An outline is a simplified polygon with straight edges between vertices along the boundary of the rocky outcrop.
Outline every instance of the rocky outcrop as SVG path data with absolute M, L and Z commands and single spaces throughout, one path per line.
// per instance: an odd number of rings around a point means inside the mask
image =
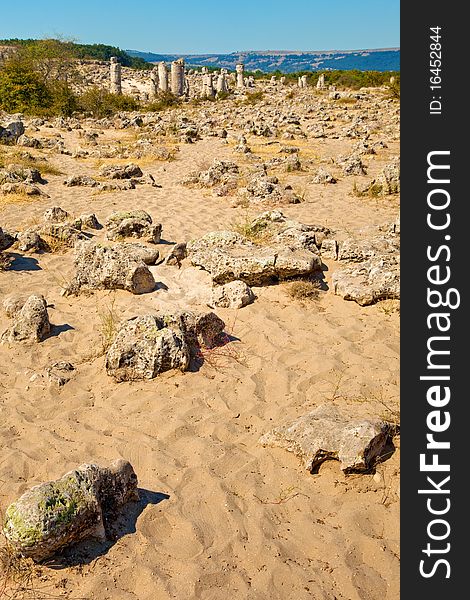
M 300 458 L 305 468 L 312 472 L 326 460 L 335 459 L 340 461 L 341 469 L 347 473 L 369 470 L 376 462 L 394 430 L 392 424 L 379 419 L 355 419 L 331 405 L 322 405 L 305 415 L 286 425 L 276 428 L 262 437 L 259 442 L 265 446 L 278 446 L 286 449 Z
M 47 559 L 69 546 L 90 537 L 105 539 L 106 535 L 105 526 L 106 517 L 113 517 L 117 509 L 127 502 L 138 500 L 137 477 L 130 463 L 124 460 L 116 460 L 108 467 L 102 467 L 95 464 L 85 464 L 65 474 L 62 478 L 33 487 L 7 508 L 5 515 L 4 533 L 7 539 L 16 552 L 37 562 Z
M 8 342 L 41 342 L 50 332 L 50 325 L 46 302 L 43 296 L 34 294 L 25 299 L 17 299 L 14 303 L 8 303 L 4 307 L 7 313 L 13 320 L 12 324 L 2 335 L 1 340 Z
M 141 256 L 136 256 L 134 250 L 124 245 L 116 245 L 112 247 L 95 244 L 91 242 L 78 242 L 76 246 L 75 264 L 76 268 L 75 276 L 64 292 L 65 295 L 79 294 L 83 290 L 112 289 L 123 289 L 135 294 L 149 293 L 155 289 L 155 279 L 145 263 L 141 260 Z
M 130 319 L 122 325 L 107 353 L 106 366 L 107 373 L 119 381 L 146 379 L 151 379 L 163 372 L 174 369 L 184 371 L 189 368 L 191 358 L 201 346 L 212 347 L 221 335 L 225 326 L 224 322 L 213 313 L 197 314 L 182 312 L 166 315 L 147 315 Z

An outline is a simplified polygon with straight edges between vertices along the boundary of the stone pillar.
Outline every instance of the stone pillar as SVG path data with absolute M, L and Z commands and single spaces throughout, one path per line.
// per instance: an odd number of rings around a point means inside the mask
M 205 98 L 210 98 L 214 97 L 214 92 L 213 85 L 212 76 L 213 75 L 208 72 L 207 72 L 203 74 L 203 83 L 202 96 Z
M 121 65 L 118 61 L 117 57 L 110 57 L 110 89 L 111 93 L 116 94 L 122 94 L 121 77 Z
M 390 78 L 390 83 L 392 86 L 395 82 L 395 78 L 396 77 L 392 76 Z
M 184 61 L 181 57 L 181 59 L 176 60 L 171 63 L 171 91 L 174 95 L 179 96 L 184 96 L 184 82 L 185 78 L 184 69 Z
M 247 80 L 247 87 L 251 88 L 255 87 L 255 81 L 253 76 L 249 76 Z
M 324 89 L 325 87 L 325 76 L 322 72 L 322 74 L 320 74 L 317 83 L 317 89 Z
M 284 85 L 286 81 L 286 77 L 284 76 L 283 75 L 280 79 L 280 84 L 283 85 Z
M 303 82 L 301 77 L 299 77 L 298 80 L 298 87 L 301 88 L 303 87 Z
M 217 78 L 216 89 L 218 94 L 219 93 L 227 93 L 228 91 L 228 86 L 227 82 L 226 77 L 227 72 L 226 69 L 221 69 L 221 71 Z
M 301 78 L 302 82 L 302 86 L 300 87 L 305 88 L 307 87 L 307 76 L 305 75 L 304 74 Z
M 168 90 L 168 73 L 165 62 L 161 61 L 163 62 L 158 63 L 158 86 L 159 91 L 163 92 L 167 92 Z
M 158 70 L 156 66 L 155 68 L 153 68 L 150 74 L 150 98 L 155 98 L 157 95 L 159 87 L 159 79 Z
M 275 84 L 276 82 L 276 76 L 271 76 L 270 82 L 271 84 Z
M 244 64 L 240 63 L 236 65 L 236 79 L 237 83 L 236 84 L 237 89 L 242 89 L 245 87 L 244 82 Z

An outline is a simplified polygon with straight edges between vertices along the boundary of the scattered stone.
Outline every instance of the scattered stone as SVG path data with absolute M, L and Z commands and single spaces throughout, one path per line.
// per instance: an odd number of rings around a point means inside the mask
M 327 171 L 320 166 L 310 180 L 311 183 L 320 184 L 333 184 L 338 181 Z
M 100 186 L 100 182 L 96 180 L 91 177 L 82 175 L 72 175 L 63 182 L 65 186 L 70 187 L 82 186 L 87 187 L 96 187 Z
M 70 363 L 65 361 L 59 361 L 53 363 L 46 368 L 46 374 L 48 378 L 50 384 L 55 386 L 59 388 L 65 385 L 72 377 L 76 368 Z
M 55 206 L 46 210 L 43 216 L 44 221 L 54 223 L 58 223 L 67 221 L 70 217 L 69 213 L 60 207 Z
M 161 238 L 162 224 L 153 224 L 151 216 L 143 210 L 137 210 L 135 211 L 119 211 L 111 214 L 105 222 L 105 226 L 107 229 L 107 238 L 111 240 L 118 240 L 127 237 L 132 237 L 141 238 L 151 243 L 158 244 Z
M 164 265 L 172 265 L 176 264 L 181 269 L 181 264 L 183 260 L 187 257 L 187 247 L 186 243 L 178 243 L 173 246 L 170 252 L 163 261 Z
M 255 296 L 252 290 L 245 282 L 239 280 L 235 280 L 224 285 L 213 288 L 211 300 L 211 305 L 219 307 L 239 309 L 253 302 L 255 298 Z
M 377 461 L 395 429 L 392 424 L 378 419 L 355 419 L 331 405 L 322 405 L 287 425 L 279 427 L 266 434 L 260 439 L 260 443 L 265 446 L 278 446 L 286 449 L 300 458 L 305 468 L 312 472 L 316 470 L 325 460 L 335 459 L 340 461 L 341 469 L 346 473 L 368 471 Z
M 125 503 L 138 500 L 137 477 L 130 463 L 119 458 L 108 467 L 101 467 L 95 464 L 85 464 L 67 473 L 60 479 L 34 486 L 8 507 L 5 516 L 4 533 L 13 548 L 20 554 L 39 562 L 49 558 L 69 546 L 90 537 L 94 537 L 102 540 L 106 538 L 105 524 L 107 519 L 114 519 L 116 510 Z
M 46 301 L 43 296 L 34 294 L 28 297 L 22 306 L 19 300 L 14 309 L 12 306 L 7 309 L 13 319 L 13 323 L 2 335 L 1 340 L 5 342 L 16 342 L 20 341 L 35 342 L 41 342 L 50 332 L 50 325 Z
M 12 246 L 14 243 L 16 238 L 12 235 L 9 233 L 5 231 L 0 227 L 0 252 L 5 250 Z
M 83 290 L 112 289 L 123 289 L 135 294 L 149 293 L 155 289 L 155 280 L 147 266 L 140 257 L 136 257 L 134 250 L 123 244 L 109 247 L 89 242 L 77 242 L 76 247 L 76 253 L 75 260 L 76 272 L 72 281 L 64 291 L 64 295 L 77 295 Z
M 124 166 L 114 165 L 110 165 L 102 167 L 100 171 L 100 175 L 112 179 L 124 179 L 139 178 L 143 176 L 143 172 L 138 165 L 131 163 Z
M 47 250 L 47 245 L 36 230 L 33 228 L 31 228 L 17 234 L 17 239 L 18 249 L 23 252 L 33 251 L 38 253 Z
M 106 360 L 106 369 L 108 374 L 112 376 L 118 381 L 129 381 L 143 379 L 151 379 L 163 372 L 174 369 L 185 371 L 189 368 L 191 357 L 200 346 L 212 347 L 220 336 L 225 326 L 224 322 L 213 313 L 197 314 L 182 312 L 164 316 L 152 315 L 147 315 L 130 319 L 122 325 L 107 353 Z

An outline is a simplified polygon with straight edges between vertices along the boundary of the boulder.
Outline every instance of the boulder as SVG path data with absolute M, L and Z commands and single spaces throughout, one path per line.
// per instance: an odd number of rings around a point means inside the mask
M 13 323 L 2 335 L 1 340 L 8 342 L 16 342 L 20 341 L 33 342 L 41 342 L 50 332 L 50 325 L 46 301 L 43 296 L 34 294 L 28 297 L 23 305 L 21 301 L 17 302 L 14 308 L 6 309 L 9 314 L 13 319 Z
M 174 369 L 185 371 L 189 368 L 191 358 L 200 346 L 211 347 L 215 344 L 222 333 L 225 323 L 213 313 L 197 314 L 185 312 L 180 312 L 168 315 L 147 315 L 130 319 L 122 325 L 107 353 L 106 360 L 106 372 L 118 381 L 152 379 L 160 373 Z
M 91 177 L 82 175 L 71 175 L 63 182 L 65 186 L 70 187 L 82 186 L 87 187 L 98 187 L 101 183 Z
M 244 282 L 239 280 L 235 280 L 224 285 L 213 287 L 211 299 L 211 305 L 219 307 L 239 309 L 253 302 L 256 297 L 250 287 Z
M 400 299 L 400 264 L 398 256 L 376 256 L 355 265 L 346 267 L 333 272 L 332 281 L 335 293 L 347 300 L 353 300 L 363 307 L 384 299 Z
M 109 467 L 102 467 L 95 464 L 84 464 L 64 475 L 60 479 L 35 486 L 25 493 L 8 507 L 5 514 L 4 534 L 16 552 L 37 562 L 47 559 L 69 546 L 90 537 L 94 537 L 102 540 L 106 538 L 105 523 L 107 518 L 114 519 L 116 510 L 125 503 L 138 500 L 137 477 L 130 463 L 122 459 L 114 461 Z
M 146 212 L 142 210 L 134 211 L 120 211 L 112 213 L 105 222 L 105 226 L 107 229 L 107 238 L 111 240 L 118 240 L 127 237 L 141 238 L 148 242 L 158 244 L 160 241 L 162 228 L 161 224 L 153 224 L 151 216 Z
M 66 384 L 72 377 L 75 370 L 75 367 L 69 362 L 63 361 L 59 361 L 51 364 L 46 368 L 46 374 L 50 384 L 55 386 L 59 388 Z
M 38 233 L 34 228 L 31 228 L 17 234 L 18 249 L 23 252 L 33 251 L 34 252 L 40 252 L 46 249 L 47 245 Z
M 300 458 L 305 468 L 312 472 L 326 460 L 335 459 L 340 461 L 341 469 L 345 472 L 363 472 L 372 468 L 395 430 L 392 424 L 379 419 L 360 419 L 354 418 L 331 405 L 322 405 L 286 425 L 274 429 L 260 438 L 260 443 L 265 446 L 277 446 L 288 450 Z
M 64 295 L 78 295 L 81 290 L 112 289 L 123 289 L 135 294 L 141 294 L 153 291 L 155 287 L 155 280 L 147 265 L 141 260 L 141 256 L 135 256 L 135 249 L 119 245 L 110 247 L 88 242 L 77 242 L 76 247 L 75 263 L 76 269 L 75 276 L 69 285 L 64 291 Z
M 138 178 L 143 176 L 143 172 L 138 165 L 131 163 L 125 166 L 115 165 L 111 165 L 102 167 L 100 174 L 101 176 L 110 178 L 111 179 L 130 179 L 134 177 Z
M 310 180 L 311 183 L 320 184 L 333 184 L 337 182 L 335 178 L 327 171 L 320 166 Z
M 321 262 L 318 256 L 308 250 L 277 246 L 258 246 L 238 234 L 228 231 L 210 232 L 198 240 L 190 241 L 187 245 L 188 255 L 193 265 L 201 267 L 210 273 L 214 282 L 222 284 L 237 280 L 243 281 L 249 285 L 260 285 L 297 276 L 310 274 L 321 269 Z
M 71 215 L 65 210 L 58 206 L 54 206 L 46 210 L 43 215 L 43 221 L 50 223 L 55 223 L 64 222 L 70 219 Z
M 5 144 L 15 144 L 20 136 L 24 134 L 25 130 L 23 122 L 20 120 L 10 122 L 6 127 L 0 126 L 0 143 Z
M 15 241 L 15 236 L 14 236 L 9 233 L 5 231 L 0 227 L 0 252 L 7 249 L 12 246 Z

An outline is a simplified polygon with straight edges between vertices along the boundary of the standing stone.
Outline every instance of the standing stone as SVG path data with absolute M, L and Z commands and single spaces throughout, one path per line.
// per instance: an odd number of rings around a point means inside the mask
M 221 69 L 221 71 L 217 78 L 217 82 L 216 87 L 217 93 L 227 93 L 228 91 L 228 86 L 226 78 L 226 73 L 228 72 L 224 69 Z
M 255 81 L 253 76 L 249 76 L 247 80 L 247 87 L 251 88 L 255 87 Z
M 396 81 L 394 76 L 391 76 L 390 79 L 390 83 L 392 86 L 395 82 Z
M 121 77 L 121 65 L 118 61 L 117 57 L 110 57 L 110 87 L 111 93 L 118 94 L 122 94 Z
M 151 71 L 150 78 L 150 98 L 154 98 L 157 96 L 159 85 L 159 79 L 158 70 L 156 67 Z
M 163 92 L 167 92 L 168 90 L 168 73 L 165 62 L 161 61 L 163 62 L 158 63 L 158 81 L 159 91 Z
M 320 74 L 316 85 L 317 89 L 324 89 L 325 87 L 325 76 L 322 72 L 322 74 Z
M 179 96 L 184 96 L 184 82 L 185 78 L 184 73 L 184 59 L 179 59 L 171 62 L 171 91 L 174 95 Z
M 302 84 L 301 88 L 306 88 L 307 86 L 307 76 L 305 75 L 304 74 L 301 78 Z
M 271 76 L 270 82 L 271 84 L 275 84 L 276 82 L 276 76 Z
M 284 85 L 286 81 L 286 77 L 284 76 L 283 75 L 280 79 L 281 86 L 282 85 Z
M 244 81 L 244 64 L 240 63 L 236 65 L 236 85 L 237 89 L 244 89 L 245 86 Z
M 301 88 L 303 87 L 303 82 L 301 77 L 298 77 L 298 87 Z
M 205 98 L 210 98 L 214 97 L 215 93 L 213 86 L 213 83 L 212 74 L 208 72 L 204 74 L 203 75 L 203 85 L 202 96 Z

